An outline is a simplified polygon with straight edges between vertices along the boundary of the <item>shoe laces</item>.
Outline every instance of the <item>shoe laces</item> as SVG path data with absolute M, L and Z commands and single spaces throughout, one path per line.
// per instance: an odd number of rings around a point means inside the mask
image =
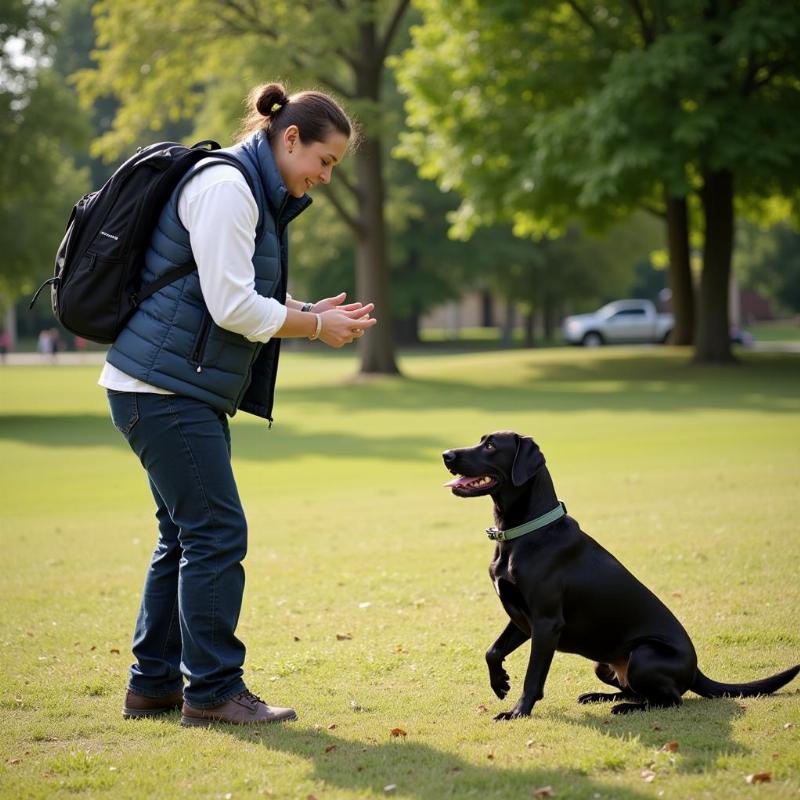
M 244 689 L 238 696 L 238 698 L 245 700 L 255 705 L 256 704 L 261 703 L 267 705 L 259 696 L 247 689 Z

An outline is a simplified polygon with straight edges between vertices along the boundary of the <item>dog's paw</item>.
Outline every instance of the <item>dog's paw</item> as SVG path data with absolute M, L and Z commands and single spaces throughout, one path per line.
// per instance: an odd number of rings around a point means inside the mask
M 510 688 L 510 680 L 508 674 L 502 667 L 499 667 L 494 669 L 490 669 L 490 684 L 493 691 L 499 699 L 503 699 L 507 694 Z
M 611 693 L 589 692 L 580 695 L 577 699 L 578 704 L 588 704 L 609 701 L 615 699 L 619 696 L 618 693 L 611 694 Z
M 525 712 L 525 711 L 516 706 L 514 708 L 508 711 L 499 713 L 494 717 L 494 721 L 503 721 L 516 719 L 530 716 L 530 711 Z
M 611 713 L 615 715 L 622 715 L 646 710 L 647 706 L 643 703 L 620 703 L 612 707 Z

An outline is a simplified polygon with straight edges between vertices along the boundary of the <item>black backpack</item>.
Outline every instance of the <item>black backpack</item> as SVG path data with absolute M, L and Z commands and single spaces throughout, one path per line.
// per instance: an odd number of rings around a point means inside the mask
M 140 301 L 197 268 L 193 262 L 172 269 L 152 283 L 140 285 L 144 255 L 163 208 L 179 181 L 194 164 L 205 158 L 228 162 L 240 169 L 253 190 L 251 179 L 241 163 L 229 154 L 220 152 L 218 143 L 207 139 L 190 147 L 172 142 L 162 142 L 142 148 L 120 166 L 99 190 L 83 196 L 72 209 L 64 237 L 57 251 L 54 276 L 40 286 L 31 301 L 30 308 L 46 285 L 51 285 L 53 314 L 65 328 L 78 336 L 102 344 L 112 344 Z

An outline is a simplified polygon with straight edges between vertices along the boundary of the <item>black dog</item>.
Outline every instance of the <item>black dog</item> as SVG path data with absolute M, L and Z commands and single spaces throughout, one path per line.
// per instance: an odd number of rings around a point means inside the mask
M 583 531 L 558 500 L 544 458 L 534 440 L 511 432 L 498 432 L 484 436 L 476 447 L 448 450 L 442 455 L 447 468 L 459 477 L 447 484 L 458 497 L 492 496 L 497 527 L 486 532 L 498 541 L 489 570 L 495 588 L 511 621 L 486 653 L 491 686 L 497 696 L 504 699 L 510 687 L 508 675 L 502 665 L 505 657 L 532 637 L 532 649 L 521 697 L 511 710 L 497 715 L 496 720 L 529 716 L 535 703 L 543 697 L 543 689 L 555 651 L 575 653 L 594 661 L 597 678 L 619 690 L 615 693 L 587 693 L 577 699 L 582 703 L 619 699 L 630 700 L 613 706 L 612 713 L 681 705 L 681 697 L 688 689 L 704 697 L 745 696 L 772 693 L 793 679 L 800 670 L 799 665 L 768 678 L 746 684 L 724 684 L 709 679 L 698 669 L 695 649 L 686 631 L 667 607 L 608 552 Z

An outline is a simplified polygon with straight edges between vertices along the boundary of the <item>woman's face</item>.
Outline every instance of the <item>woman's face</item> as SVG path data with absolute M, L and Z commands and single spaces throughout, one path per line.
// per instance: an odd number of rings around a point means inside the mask
M 340 163 L 347 149 L 348 137 L 333 129 L 324 141 L 302 143 L 297 126 L 291 125 L 282 132 L 274 150 L 278 170 L 288 191 L 295 197 L 301 197 L 319 183 L 330 183 L 333 167 Z

